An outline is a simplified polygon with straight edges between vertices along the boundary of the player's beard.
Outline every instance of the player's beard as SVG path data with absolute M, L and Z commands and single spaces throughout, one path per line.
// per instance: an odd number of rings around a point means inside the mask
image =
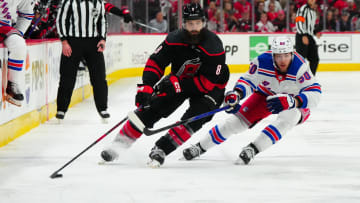
M 189 31 L 185 29 L 184 30 L 184 40 L 186 44 L 188 44 L 195 45 L 200 44 L 201 40 L 205 37 L 203 37 L 205 32 L 204 33 L 204 28 L 200 30 L 200 32 Z

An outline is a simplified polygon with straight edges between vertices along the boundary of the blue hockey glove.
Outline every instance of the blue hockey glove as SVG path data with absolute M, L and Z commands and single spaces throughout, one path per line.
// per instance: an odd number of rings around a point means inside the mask
M 295 99 L 291 96 L 287 94 L 279 94 L 272 96 L 268 96 L 266 100 L 267 100 L 267 106 L 268 110 L 274 114 L 277 114 L 284 110 L 286 110 L 291 109 L 295 107 Z

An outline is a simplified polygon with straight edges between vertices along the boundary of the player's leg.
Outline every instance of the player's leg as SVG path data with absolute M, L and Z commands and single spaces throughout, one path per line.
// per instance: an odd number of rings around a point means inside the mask
M 258 122 L 264 118 L 271 114 L 266 107 L 266 96 L 259 93 L 253 93 L 242 105 L 238 112 L 234 114 L 236 116 L 231 115 L 224 119 L 217 125 L 210 129 L 208 133 L 196 144 L 188 148 L 184 149 L 183 154 L 186 160 L 190 160 L 202 154 L 211 148 L 220 144 L 227 140 L 231 136 L 235 134 L 239 134 L 247 129 L 252 127 Z
M 156 141 L 155 145 L 149 155 L 150 159 L 149 165 L 153 167 L 157 167 L 164 163 L 165 156 L 169 154 L 175 150 L 190 138 L 193 133 L 197 131 L 206 123 L 211 120 L 213 116 L 210 116 L 205 118 L 192 122 L 186 125 L 181 125 L 170 129 L 166 134 Z M 194 97 L 189 100 L 190 105 L 189 107 L 182 117 L 181 120 L 187 119 L 191 117 L 217 109 L 220 105 L 222 100 L 222 96 L 215 104 L 212 99 L 208 99 L 210 98 L 202 96 L 200 97 Z M 220 94 L 223 95 L 223 93 Z
M 23 93 L 24 92 L 25 80 L 23 67 L 24 61 L 26 57 L 26 53 L 27 47 L 24 38 L 18 32 L 13 30 L 14 28 L 9 27 L 6 39 L 4 41 L 5 46 L 8 48 L 9 55 L 8 56 L 8 82 L 6 90 L 7 96 L 7 101 L 17 106 L 21 106 L 21 104 L 24 98 Z
M 129 119 L 121 129 L 114 139 L 111 144 L 105 147 L 101 154 L 102 158 L 106 161 L 113 161 L 118 158 L 120 153 L 125 150 L 129 148 L 135 141 L 141 137 L 142 133 L 144 127 L 152 127 L 159 120 L 168 116 L 173 112 L 184 102 L 185 98 L 181 95 L 174 97 L 154 97 L 149 107 L 141 108 L 129 113 L 128 118 Z
M 108 87 L 106 79 L 106 74 L 104 56 L 102 52 L 97 52 L 97 40 L 89 40 L 89 44 L 86 53 L 84 57 L 89 71 L 91 85 L 93 86 L 94 99 L 97 110 L 100 116 L 104 119 L 110 118 L 110 114 L 107 112 L 108 92 Z
M 302 117 L 302 114 L 299 109 L 290 109 L 292 110 L 287 110 L 280 112 L 276 120 L 262 130 L 259 136 L 251 143 L 245 147 L 243 149 L 239 156 L 239 159 L 235 162 L 240 163 L 248 164 L 254 157 L 257 154 L 264 151 L 279 141 L 295 126 L 299 123 Z
M 60 61 L 60 77 L 58 90 L 57 95 L 57 112 L 56 117 L 60 120 L 64 119 L 65 113 L 67 112 L 71 99 L 76 80 L 77 70 L 79 63 L 83 53 L 82 50 L 82 41 L 73 39 L 68 41 L 72 49 L 72 53 L 70 57 L 68 57 L 62 54 Z

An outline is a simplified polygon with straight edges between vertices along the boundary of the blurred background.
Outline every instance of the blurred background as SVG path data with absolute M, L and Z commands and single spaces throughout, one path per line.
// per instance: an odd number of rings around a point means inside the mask
M 181 26 L 182 22 L 182 16 L 181 9 L 184 4 L 191 2 L 196 2 L 201 4 L 206 14 L 207 22 L 207 28 L 212 31 L 217 33 L 240 32 L 296 32 L 295 20 L 296 12 L 302 5 L 307 3 L 307 0 L 200 0 L 107 0 L 107 2 L 121 9 L 128 8 L 134 21 L 126 24 L 121 17 L 108 13 L 108 27 L 109 33 L 165 33 L 173 31 Z M 360 0 L 317 0 L 317 30 L 324 32 L 360 32 Z M 33 39 L 58 38 L 55 25 L 57 12 L 62 0 L 38 0 L 34 10 L 36 14 L 31 27 L 35 25 L 36 29 L 28 36 Z M 149 28 L 158 26 L 155 24 L 162 24 L 165 29 L 154 30 Z

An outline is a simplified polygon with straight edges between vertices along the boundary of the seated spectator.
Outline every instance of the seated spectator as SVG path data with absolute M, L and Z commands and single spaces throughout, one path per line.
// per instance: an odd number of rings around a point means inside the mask
M 275 7 L 275 12 L 277 12 L 281 10 L 283 10 L 279 2 L 280 1 L 272 0 L 266 0 L 265 3 L 264 11 L 267 12 L 269 11 L 269 7 L 270 3 L 273 3 Z
M 237 12 L 239 15 L 235 17 L 241 18 L 244 12 L 252 13 L 251 12 L 252 7 L 251 4 L 246 0 L 234 0 L 234 8 Z
M 355 28 L 355 32 L 356 31 L 360 32 L 360 18 L 358 18 L 356 22 Z
M 346 10 L 349 12 L 350 16 L 350 18 L 351 18 L 356 15 L 358 14 L 357 7 L 355 3 L 354 4 L 354 0 L 347 0 L 347 6 Z
M 247 32 L 251 31 L 252 28 L 251 27 L 252 22 L 250 16 L 250 12 L 244 12 L 242 17 L 239 21 L 238 25 L 237 26 L 237 30 L 235 31 L 242 32 Z
M 274 22 L 274 21 L 277 17 L 278 14 L 276 10 L 275 12 L 275 4 L 271 2 L 269 4 L 269 11 L 267 12 L 268 20 L 272 22 Z
M 328 10 L 326 16 L 326 21 L 325 19 L 326 24 L 324 28 L 323 24 L 323 20 L 320 20 L 320 27 L 322 31 L 327 31 L 332 32 L 336 31 L 336 22 L 333 16 L 333 12 L 332 10 Z
M 352 30 L 351 22 L 349 18 L 350 14 L 349 13 L 344 11 L 345 12 L 342 12 L 340 20 L 337 23 L 336 30 L 337 32 L 352 31 L 353 29 Z
M 215 18 L 217 17 L 215 16 L 218 9 L 217 10 L 216 2 L 213 0 L 211 0 L 209 3 L 209 5 L 207 9 L 206 10 L 206 15 L 208 20 L 210 21 L 214 19 Z
M 159 30 L 160 31 L 156 31 L 152 29 L 149 29 L 150 33 L 166 33 L 168 28 L 168 24 L 166 20 L 163 17 L 163 15 L 161 11 L 160 11 L 156 13 L 156 17 L 154 19 L 150 20 L 149 25 L 150 26 Z
M 282 10 L 280 10 L 277 15 L 277 17 L 273 22 L 273 24 L 276 30 L 276 32 L 284 32 L 288 31 L 286 29 L 286 19 L 285 12 Z
M 258 32 L 274 32 L 275 30 L 275 29 L 273 25 L 269 20 L 268 22 L 267 15 L 265 12 L 261 14 L 260 21 L 257 22 L 255 27 L 255 31 Z
M 292 13 L 290 17 L 290 21 L 289 26 L 290 32 L 295 32 L 297 31 L 296 26 L 296 13 Z
M 227 28 L 225 31 L 234 31 L 234 30 L 238 24 L 238 19 L 235 15 L 235 11 L 232 6 L 231 2 L 224 2 L 224 18 L 226 22 L 228 30 Z
M 255 8 L 255 21 L 259 21 L 260 19 L 261 14 L 264 12 L 265 12 L 264 9 L 264 3 L 263 1 L 259 1 L 257 4 L 257 6 Z
M 340 13 L 340 16 L 343 10 L 344 9 L 348 7 L 347 0 L 337 0 L 333 6 L 334 7 L 338 9 L 339 9 Z
M 218 8 L 216 6 L 216 2 L 214 0 L 210 0 L 212 1 L 209 1 L 209 5 L 207 9 L 205 14 L 208 20 L 207 25 L 208 30 L 215 32 L 217 31 L 218 27 L 218 22 L 216 16 L 217 11 L 218 13 Z

